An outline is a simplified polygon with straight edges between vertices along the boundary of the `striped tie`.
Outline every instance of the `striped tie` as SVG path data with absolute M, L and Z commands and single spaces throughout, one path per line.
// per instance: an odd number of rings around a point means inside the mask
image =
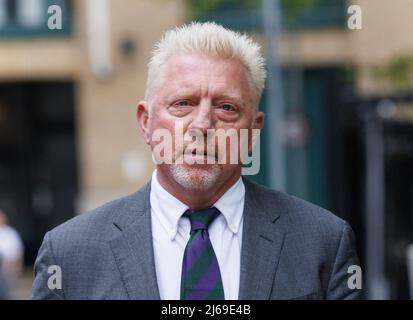
M 224 293 L 220 270 L 216 256 L 209 238 L 208 227 L 213 220 L 220 214 L 219 210 L 214 207 L 203 210 L 194 212 L 188 210 L 184 213 L 184 217 L 189 217 L 191 224 L 191 229 L 190 238 L 185 249 L 182 268 L 181 283 L 181 300 L 224 300 Z

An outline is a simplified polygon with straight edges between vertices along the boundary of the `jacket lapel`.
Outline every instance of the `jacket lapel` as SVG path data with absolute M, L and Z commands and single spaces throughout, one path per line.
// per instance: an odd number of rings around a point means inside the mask
M 256 185 L 244 178 L 243 180 L 246 188 L 245 198 L 241 263 L 239 299 L 269 299 L 270 297 L 279 260 L 284 240 L 285 232 L 276 227 L 276 223 L 280 216 L 272 209 L 264 207 L 266 203 L 265 199 L 260 199 L 260 193 Z
M 134 300 L 149 299 L 159 300 L 160 296 L 157 283 L 153 249 L 150 213 L 150 182 L 130 198 L 119 211 L 113 223 L 121 232 L 111 240 L 111 247 L 129 298 Z M 241 260 L 239 299 L 269 299 L 271 292 L 284 240 L 285 232 L 275 227 L 280 215 L 264 206 L 266 202 L 260 199 L 260 192 L 253 183 L 244 178 L 243 180 L 246 188 L 244 210 L 243 234 Z
M 114 224 L 121 232 L 111 241 L 111 248 L 120 272 L 123 283 L 127 291 L 128 297 L 133 300 L 152 299 L 160 299 L 157 283 L 152 240 L 149 197 L 150 197 L 150 182 L 139 191 L 126 202 L 117 215 Z

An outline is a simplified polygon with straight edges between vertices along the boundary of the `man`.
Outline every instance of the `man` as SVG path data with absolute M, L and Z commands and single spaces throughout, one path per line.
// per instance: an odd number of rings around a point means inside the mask
M 17 231 L 9 225 L 8 217 L 5 212 L 0 209 L 0 299 L 13 298 L 13 290 L 17 280 L 21 274 L 23 266 L 24 254 L 24 249 L 22 241 Z
M 146 96 L 137 106 L 137 119 L 145 141 L 151 147 L 157 166 L 150 182 L 135 194 L 119 199 L 69 221 L 47 233 L 36 261 L 33 298 L 38 299 L 353 299 L 359 297 L 359 292 L 348 287 L 348 268 L 358 263 L 351 229 L 347 223 L 323 209 L 299 199 L 255 184 L 242 177 L 241 151 L 235 162 L 231 161 L 231 150 L 239 150 L 240 146 L 234 147 L 229 140 L 217 147 L 213 142 L 219 137 L 218 132 L 235 132 L 239 143 L 242 130 L 247 130 L 252 138 L 254 129 L 262 129 L 265 115 L 257 110 L 265 79 L 265 67 L 259 46 L 249 38 L 212 23 L 194 23 L 167 32 L 157 45 L 149 65 Z M 62 282 L 57 286 L 48 286 L 49 266 L 58 266 Z M 184 139 L 181 144 L 177 129 L 181 127 Z M 170 142 L 165 134 L 160 138 L 166 131 L 173 134 Z M 248 139 L 248 151 L 252 150 L 252 142 Z
M 0 300 L 6 300 L 10 298 L 9 286 L 7 277 L 6 276 L 3 271 L 3 263 L 1 253 L 0 255 Z

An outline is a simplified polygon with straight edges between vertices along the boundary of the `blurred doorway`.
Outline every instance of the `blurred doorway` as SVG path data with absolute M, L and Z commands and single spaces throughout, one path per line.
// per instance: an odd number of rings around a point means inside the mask
M 400 94 L 392 96 L 379 96 L 361 97 L 350 95 L 343 99 L 338 116 L 339 120 L 335 136 L 337 148 L 336 167 L 343 169 L 337 172 L 335 181 L 341 181 L 346 183 L 337 183 L 337 208 L 343 215 L 347 210 L 349 219 L 352 223 L 358 237 L 358 247 L 362 262 L 367 298 L 376 298 L 381 295 L 391 299 L 409 299 L 409 294 L 407 262 L 407 246 L 413 242 L 413 179 L 413 96 Z
M 78 187 L 77 159 L 75 139 L 74 86 L 72 82 L 9 82 L 0 84 L 0 206 L 9 214 L 11 223 L 20 233 L 23 239 L 25 247 L 25 259 L 27 264 L 33 263 L 45 232 L 64 221 L 73 216 L 75 209 L 75 199 Z

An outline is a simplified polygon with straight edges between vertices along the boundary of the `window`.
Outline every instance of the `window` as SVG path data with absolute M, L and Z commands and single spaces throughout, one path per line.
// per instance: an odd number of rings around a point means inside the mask
M 0 0 L 0 38 L 26 37 L 41 36 L 67 35 L 71 33 L 71 0 Z M 62 10 L 62 29 L 49 30 L 47 23 L 50 14 L 47 12 L 50 5 L 58 5 Z
M 242 30 L 260 30 L 262 21 L 261 10 L 261 0 L 185 0 L 188 6 L 189 20 L 206 21 L 214 21 L 230 28 Z M 282 8 L 282 23 L 284 29 L 294 29 L 341 28 L 345 26 L 345 0 L 280 0 L 280 4 Z
M 8 6 L 8 2 L 10 1 L 4 0 L 0 0 L 0 28 L 4 27 L 7 24 L 8 20 L 8 10 L 7 12 Z
M 46 12 L 45 11 L 44 0 L 17 0 L 16 17 L 17 24 L 25 28 L 39 28 L 45 20 L 45 16 Z

